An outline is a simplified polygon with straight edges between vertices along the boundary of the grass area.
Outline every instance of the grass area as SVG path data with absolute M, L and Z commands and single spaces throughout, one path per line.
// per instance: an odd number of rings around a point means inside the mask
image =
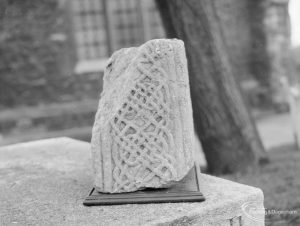
M 296 147 L 286 146 L 270 150 L 270 163 L 252 170 L 252 171 L 244 175 L 237 174 L 235 175 L 227 175 L 222 177 L 241 183 L 261 188 L 263 190 L 265 198 L 265 208 L 271 210 L 294 210 L 298 212 L 295 214 L 266 215 L 266 225 L 273 225 L 271 226 L 283 225 L 300 226 L 300 151 L 295 150 Z

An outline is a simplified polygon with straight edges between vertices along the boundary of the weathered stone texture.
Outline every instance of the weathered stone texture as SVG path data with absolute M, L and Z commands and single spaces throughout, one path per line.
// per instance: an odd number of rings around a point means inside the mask
M 99 103 L 92 134 L 92 149 L 95 178 L 95 185 L 98 191 L 114 193 L 134 191 L 148 187 L 163 187 L 170 186 L 173 182 L 181 180 L 188 172 L 194 164 L 194 134 L 191 102 L 186 58 L 183 41 L 178 40 L 159 39 L 161 40 L 152 40 L 137 48 L 122 49 L 114 53 L 107 65 L 104 77 L 104 86 Z
M 105 206 L 95 206 L 91 208 L 83 206 L 82 202 L 92 187 L 92 173 L 90 169 L 91 160 L 89 153 L 90 145 L 86 142 L 65 138 L 55 138 L 8 146 L 0 148 L 0 225 L 73 225 L 96 226 L 129 226 L 180 225 L 211 226 L 221 225 L 264 226 L 264 213 L 252 215 L 258 210 L 263 210 L 263 192 L 259 189 L 204 174 L 200 175 L 200 189 L 206 199 L 204 202 L 184 203 L 140 204 Z

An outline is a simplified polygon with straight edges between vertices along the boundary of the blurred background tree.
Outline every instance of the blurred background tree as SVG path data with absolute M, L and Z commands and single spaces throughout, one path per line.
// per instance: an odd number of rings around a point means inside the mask
M 237 78 L 238 69 L 234 70 L 231 62 L 240 58 L 231 57 L 231 61 L 228 53 L 229 49 L 226 45 L 226 37 L 222 28 L 222 19 L 218 13 L 218 8 L 214 1 L 205 0 L 197 1 L 172 1 L 156 0 L 169 38 L 181 38 L 185 43 L 188 60 L 195 127 L 203 147 L 207 162 L 209 171 L 215 173 L 230 173 L 238 171 L 243 171 L 253 164 L 267 160 L 266 153 L 249 112 L 241 94 Z M 239 31 L 234 33 L 238 36 L 232 38 L 238 42 Z M 239 15 L 234 14 L 235 20 L 239 20 Z M 227 34 L 232 30 L 228 29 Z

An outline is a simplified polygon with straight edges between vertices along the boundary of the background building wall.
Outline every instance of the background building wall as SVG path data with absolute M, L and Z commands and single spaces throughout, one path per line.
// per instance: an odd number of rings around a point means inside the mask
M 102 86 L 102 71 L 108 58 L 113 51 L 124 47 L 137 46 L 146 41 L 155 38 L 161 38 L 165 37 L 160 18 L 154 0 L 2 0 L 0 4 L 1 15 L 0 30 L 0 50 L 1 54 L 0 71 L 0 108 L 13 107 L 23 105 L 36 105 L 44 103 L 78 101 L 86 99 L 97 99 Z M 245 11 L 247 0 L 236 0 L 233 5 L 228 0 L 216 1 L 217 12 L 221 20 L 224 34 L 237 78 L 241 81 L 254 79 L 249 72 L 249 64 L 247 60 L 251 50 L 249 29 L 247 12 Z M 289 35 L 286 24 L 288 16 L 287 11 L 287 1 L 270 1 L 267 12 L 266 21 L 268 32 L 269 51 L 272 59 L 272 73 L 283 74 L 285 57 L 281 53 L 288 47 Z M 230 16 L 236 13 L 240 14 L 239 21 Z

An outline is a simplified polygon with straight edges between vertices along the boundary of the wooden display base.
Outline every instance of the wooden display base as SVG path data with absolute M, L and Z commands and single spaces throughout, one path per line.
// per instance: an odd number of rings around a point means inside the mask
M 186 177 L 181 181 L 169 188 L 151 189 L 147 189 L 139 191 L 126 193 L 119 193 L 115 194 L 101 193 L 97 191 L 93 188 L 88 197 L 84 200 L 83 204 L 86 206 L 109 205 L 132 204 L 162 203 L 192 202 L 200 202 L 206 200 L 200 191 L 199 182 L 199 176 L 200 172 L 199 167 L 195 166 L 190 171 Z

